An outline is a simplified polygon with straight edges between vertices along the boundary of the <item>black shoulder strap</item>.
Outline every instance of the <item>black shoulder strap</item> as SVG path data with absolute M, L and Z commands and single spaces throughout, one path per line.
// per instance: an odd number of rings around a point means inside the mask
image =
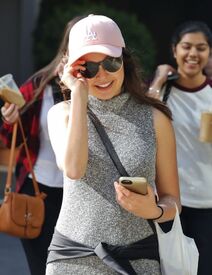
M 165 103 L 167 103 L 167 101 L 171 91 L 172 83 L 171 81 L 168 81 L 166 84 L 164 93 L 162 101 Z
M 109 138 L 103 126 L 95 114 L 88 108 L 88 114 L 94 125 L 104 145 L 112 160 L 120 175 L 123 176 L 129 176 L 129 175 L 123 166 L 114 148 L 112 143 Z
M 89 107 L 88 110 L 88 114 L 94 125 L 105 147 L 117 170 L 121 176 L 129 176 L 128 172 L 126 171 L 119 158 L 117 154 L 111 141 L 110 140 L 108 135 L 105 130 L 103 126 L 97 117 L 92 111 Z M 147 220 L 154 233 L 156 234 L 155 226 L 152 220 Z

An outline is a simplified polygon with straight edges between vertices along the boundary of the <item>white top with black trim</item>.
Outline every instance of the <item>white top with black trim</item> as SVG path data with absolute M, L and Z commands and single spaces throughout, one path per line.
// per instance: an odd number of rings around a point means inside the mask
M 180 183 L 182 205 L 195 208 L 212 208 L 212 143 L 204 143 L 199 141 L 200 123 L 201 113 L 212 108 L 212 80 L 207 79 L 202 85 L 194 89 L 188 89 L 179 85 L 175 84 L 172 86 L 170 94 L 167 101 L 167 104 L 170 108 L 173 114 L 173 123 L 175 130 L 177 145 L 177 149 L 178 167 Z

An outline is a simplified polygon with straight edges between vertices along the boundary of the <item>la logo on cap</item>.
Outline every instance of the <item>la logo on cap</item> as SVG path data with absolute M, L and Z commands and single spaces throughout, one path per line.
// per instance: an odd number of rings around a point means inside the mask
M 97 40 L 97 36 L 96 32 L 92 32 L 91 30 L 89 31 L 88 31 L 85 37 L 85 40 L 88 41 L 93 40 Z

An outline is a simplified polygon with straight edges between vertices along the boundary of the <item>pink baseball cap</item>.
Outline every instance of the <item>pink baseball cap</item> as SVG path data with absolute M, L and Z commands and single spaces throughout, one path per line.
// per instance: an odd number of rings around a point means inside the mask
M 94 15 L 92 14 L 77 22 L 72 28 L 69 35 L 69 63 L 72 64 L 78 59 L 82 56 L 89 53 L 102 53 L 113 57 L 117 57 L 121 56 L 122 52 L 122 48 L 126 46 L 121 32 L 117 24 L 111 19 L 105 16 L 99 15 Z

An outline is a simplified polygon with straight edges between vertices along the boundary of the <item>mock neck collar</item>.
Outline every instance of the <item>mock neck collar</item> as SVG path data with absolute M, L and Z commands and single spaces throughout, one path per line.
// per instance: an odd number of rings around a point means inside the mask
M 119 113 L 123 106 L 128 100 L 130 96 L 130 94 L 126 92 L 122 92 L 122 93 L 116 96 L 111 99 L 107 100 L 101 100 L 91 95 L 89 95 L 89 97 L 88 106 L 94 111 L 103 113 L 106 112 L 112 112 Z

